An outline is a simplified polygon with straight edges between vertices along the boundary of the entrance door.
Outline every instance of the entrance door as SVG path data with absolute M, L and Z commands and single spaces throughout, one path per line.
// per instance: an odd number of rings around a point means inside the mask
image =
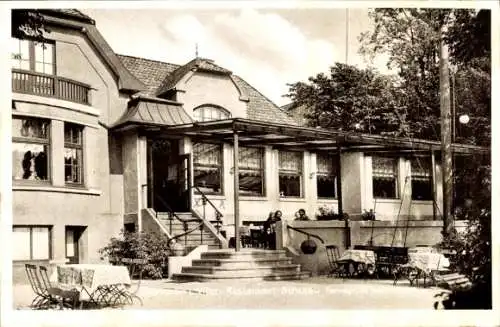
M 187 212 L 190 208 L 190 193 L 189 189 L 190 173 L 190 155 L 179 155 L 179 144 L 178 140 L 173 140 L 160 139 L 156 140 L 152 140 L 147 144 L 150 147 L 148 159 L 148 184 L 150 191 L 148 195 L 148 202 L 156 211 L 163 212 L 168 212 L 169 208 L 176 212 Z
M 86 227 L 84 226 L 66 226 L 65 231 L 66 256 L 70 264 L 75 264 L 80 263 L 81 258 L 80 253 L 81 250 L 80 246 L 81 242 L 81 237 Z

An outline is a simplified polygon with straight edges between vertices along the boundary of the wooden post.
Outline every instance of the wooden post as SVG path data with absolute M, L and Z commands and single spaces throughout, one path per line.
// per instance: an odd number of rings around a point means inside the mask
M 451 127 L 450 93 L 450 86 L 448 60 L 448 48 L 444 40 L 445 26 L 444 23 L 441 27 L 440 36 L 440 59 L 439 63 L 440 79 L 440 100 L 441 122 L 441 145 L 443 189 L 443 237 L 448 236 L 448 231 L 452 217 L 451 209 L 453 192 L 452 194 L 452 172 Z
M 235 250 L 237 253 L 240 249 L 240 235 L 239 224 L 240 220 L 239 213 L 239 171 L 238 162 L 239 156 L 238 135 L 237 131 L 233 131 L 233 166 L 234 194 L 234 212 L 235 234 L 234 232 L 235 238 Z
M 433 150 L 431 150 L 431 176 L 432 198 L 433 204 L 432 202 L 433 208 L 433 220 L 436 220 L 437 213 L 436 212 L 437 210 L 436 205 L 437 207 L 436 198 L 436 170 L 435 163 L 436 165 L 435 158 L 435 154 Z
M 336 152 L 338 153 L 337 158 L 337 180 L 336 178 L 337 192 L 338 213 L 342 218 L 343 212 L 342 188 L 341 173 L 341 147 L 337 146 L 338 151 Z M 349 221 L 348 219 L 344 219 L 345 236 L 345 240 L 346 248 L 350 248 L 351 242 L 351 237 L 350 232 Z

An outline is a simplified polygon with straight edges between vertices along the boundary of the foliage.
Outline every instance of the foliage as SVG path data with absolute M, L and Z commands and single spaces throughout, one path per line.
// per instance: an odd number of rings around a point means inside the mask
M 451 250 L 450 261 L 450 269 L 461 273 L 465 275 L 471 280 L 473 285 L 471 289 L 458 289 L 454 290 L 447 296 L 443 302 L 444 308 L 457 309 L 476 309 L 480 308 L 484 309 L 491 308 L 492 302 L 491 286 L 492 288 L 491 241 L 491 212 L 484 210 L 474 219 L 470 220 L 467 228 L 465 232 L 460 234 L 452 234 L 440 244 L 440 247 Z
M 363 131 L 369 133 L 397 135 L 402 134 L 405 127 L 404 114 L 398 100 L 402 97 L 398 95 L 399 91 L 391 77 L 381 75 L 370 69 L 361 69 L 348 65 L 337 63 L 330 68 L 329 76 L 321 73 L 314 77 L 309 77 L 309 83 L 299 82 L 290 85 L 288 96 L 293 100 L 295 106 L 305 106 L 310 109 L 306 114 L 308 125 L 347 131 Z
M 360 52 L 369 58 L 382 53 L 389 55 L 388 66 L 397 70 L 404 95 L 400 102 L 407 108 L 406 119 L 413 136 L 429 139 L 440 139 L 439 58 L 441 26 L 444 26 L 443 36 L 450 49 L 450 60 L 453 65 L 451 76 L 455 89 L 451 91 L 455 96 L 455 114 L 468 114 L 472 119 L 471 124 L 462 128 L 455 117 L 459 136 L 456 141 L 476 144 L 489 145 L 490 118 L 490 83 L 491 75 L 489 34 L 490 18 L 489 11 L 480 11 L 477 15 L 474 10 L 456 9 L 423 9 L 407 8 L 403 9 L 376 9 L 369 12 L 375 28 L 360 35 L 362 44 Z
M 374 211 L 373 210 L 373 209 L 368 210 L 370 211 L 364 210 L 364 211 L 361 215 L 362 220 L 367 221 L 371 221 L 376 220 L 376 216 Z
M 319 220 L 344 220 L 349 219 L 348 215 L 345 213 L 341 214 L 335 213 L 334 209 L 329 207 L 325 205 L 318 208 L 319 213 L 317 214 L 316 215 L 316 219 Z
M 45 23 L 45 19 L 39 10 L 31 9 L 13 9 L 11 17 L 11 33 L 13 37 L 21 39 L 28 38 L 33 39 L 37 41 L 44 41 L 44 32 L 50 32 Z
M 111 261 L 118 261 L 124 258 L 134 258 L 147 259 L 148 262 L 144 268 L 143 276 L 147 278 L 158 279 L 163 277 L 166 267 L 167 259 L 171 252 L 168 246 L 169 242 L 168 237 L 161 234 L 153 233 L 132 233 L 122 231 L 120 237 L 115 237 L 111 238 L 109 243 L 99 251 L 102 257 L 106 257 Z

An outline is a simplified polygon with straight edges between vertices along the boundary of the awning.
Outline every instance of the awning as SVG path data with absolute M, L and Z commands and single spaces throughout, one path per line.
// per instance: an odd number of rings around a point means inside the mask
M 143 134 L 151 135 L 153 137 L 161 135 L 168 136 L 188 136 L 195 141 L 206 142 L 212 142 L 233 143 L 233 133 L 237 132 L 239 136 L 239 145 L 243 147 L 268 145 L 280 149 L 303 151 L 324 151 L 333 152 L 339 150 L 343 151 L 378 152 L 391 152 L 398 153 L 407 152 L 411 153 L 432 151 L 441 152 L 441 143 L 437 141 L 409 138 L 402 138 L 323 129 L 297 126 L 293 125 L 269 123 L 265 122 L 240 118 L 230 119 L 165 126 L 137 126 Z M 451 148 L 453 152 L 464 154 L 489 154 L 491 151 L 489 147 L 461 144 L 452 144 Z
M 144 96 L 140 96 L 130 101 L 127 112 L 110 128 L 115 129 L 121 129 L 132 126 L 165 126 L 163 127 L 191 124 L 195 121 L 187 114 L 181 104 L 176 102 L 156 98 L 152 98 Z

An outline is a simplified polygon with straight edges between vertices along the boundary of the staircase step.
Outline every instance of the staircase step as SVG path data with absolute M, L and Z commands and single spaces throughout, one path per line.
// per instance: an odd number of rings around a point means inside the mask
M 212 251 L 206 252 L 201 254 L 201 259 L 230 259 L 247 260 L 251 260 L 259 258 L 274 258 L 272 259 L 286 258 L 286 251 L 282 250 L 266 250 L 246 249 L 242 249 L 237 252 L 233 249 L 222 249 L 224 250 Z
M 250 261 L 245 259 L 249 258 L 239 259 L 229 258 L 231 259 L 196 259 L 192 260 L 192 265 L 198 267 L 234 267 L 243 268 L 241 269 L 256 267 L 267 266 L 276 266 L 289 264 L 293 263 L 291 258 L 254 258 Z
M 311 276 L 310 272 L 297 272 L 282 272 L 272 273 L 264 275 L 248 276 L 242 277 L 238 275 L 232 275 L 226 276 L 207 274 L 189 273 L 185 273 L 175 274 L 171 277 L 175 280 L 190 281 L 216 281 L 235 280 L 235 279 L 243 281 L 247 280 L 251 281 L 264 280 L 292 280 L 305 279 Z
M 265 276 L 277 273 L 289 273 L 293 272 L 300 273 L 300 265 L 293 265 L 289 264 L 291 265 L 286 265 L 270 267 L 252 267 L 248 268 L 232 267 L 206 267 L 200 266 L 182 267 L 182 273 L 210 274 L 220 276 L 233 276 L 235 275 L 241 277 L 254 277 Z

